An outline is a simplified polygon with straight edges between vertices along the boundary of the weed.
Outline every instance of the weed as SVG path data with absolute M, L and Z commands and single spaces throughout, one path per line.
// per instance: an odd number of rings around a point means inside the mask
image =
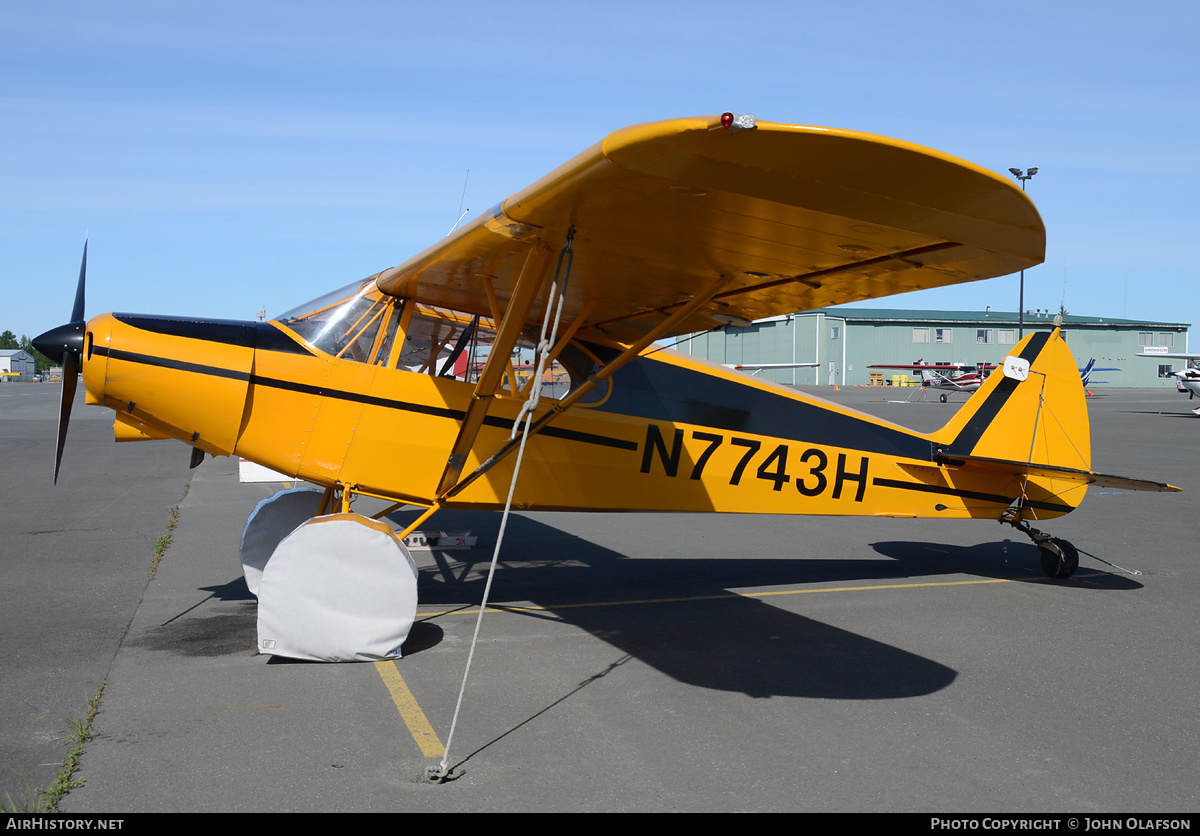
M 174 505 L 171 511 L 166 533 L 155 542 L 152 563 L 148 579 L 153 580 L 156 574 L 157 568 L 167 550 L 173 542 L 173 532 L 177 525 L 179 514 L 179 505 Z
M 54 782 L 42 793 L 45 812 L 56 812 L 58 801 L 71 789 L 82 786 L 82 781 L 74 778 L 74 774 L 78 768 L 80 759 L 85 750 L 85 743 L 91 739 L 94 719 L 98 712 L 105 684 L 102 682 L 97 692 L 88 702 L 88 708 L 83 719 L 71 718 L 68 722 L 69 729 L 65 739 L 70 745 L 70 749 Z

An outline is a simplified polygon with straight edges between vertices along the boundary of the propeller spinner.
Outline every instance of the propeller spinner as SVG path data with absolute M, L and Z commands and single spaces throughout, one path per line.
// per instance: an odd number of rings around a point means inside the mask
M 86 238 L 83 255 L 70 322 L 52 329 L 40 335 L 32 341 L 34 347 L 40 352 L 50 358 L 61 356 L 62 374 L 62 390 L 59 415 L 57 443 L 54 468 L 54 481 L 56 485 L 69 422 L 71 409 L 73 405 L 81 368 L 86 326 L 84 318 L 87 245 Z

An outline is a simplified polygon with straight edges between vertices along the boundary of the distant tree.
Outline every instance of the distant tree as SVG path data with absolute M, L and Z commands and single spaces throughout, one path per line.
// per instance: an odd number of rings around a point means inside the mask
M 12 330 L 5 330 L 0 335 L 0 349 L 20 349 L 21 346 Z
M 52 360 L 48 358 L 35 348 L 28 336 L 22 335 L 19 344 L 12 347 L 18 348 L 24 351 L 34 358 L 36 370 L 40 373 L 45 371 L 55 364 Z M 4 335 L 0 335 L 1 340 Z M 5 332 L 6 335 L 11 332 Z

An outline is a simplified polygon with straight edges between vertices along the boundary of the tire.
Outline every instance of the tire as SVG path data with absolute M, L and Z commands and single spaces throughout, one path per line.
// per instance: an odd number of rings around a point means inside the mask
M 1041 565 L 1045 574 L 1052 579 L 1065 579 L 1071 577 L 1078 568 L 1078 550 L 1068 541 L 1055 539 L 1038 547 L 1041 559 Z

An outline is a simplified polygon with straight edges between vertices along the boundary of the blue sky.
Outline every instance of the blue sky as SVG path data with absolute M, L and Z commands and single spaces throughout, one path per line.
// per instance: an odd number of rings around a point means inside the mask
M 1029 188 L 1049 231 L 1046 263 L 1026 273 L 1026 306 L 1057 309 L 1064 296 L 1071 313 L 1200 324 L 1195 248 L 1200 230 L 1200 5 L 1188 2 L 870 2 L 322 3 L 9 2 L 0 16 L 0 328 L 35 335 L 68 317 L 84 234 L 90 232 L 87 315 L 113 310 L 250 319 L 262 308 L 272 314 L 406 259 L 444 235 L 454 225 L 469 168 L 465 202 L 474 216 L 614 130 L 634 122 L 731 110 L 771 120 L 870 131 L 930 146 L 998 171 L 1038 166 Z M 1014 277 L 877 301 L 874 306 L 965 309 L 1016 308 L 1017 281 Z

